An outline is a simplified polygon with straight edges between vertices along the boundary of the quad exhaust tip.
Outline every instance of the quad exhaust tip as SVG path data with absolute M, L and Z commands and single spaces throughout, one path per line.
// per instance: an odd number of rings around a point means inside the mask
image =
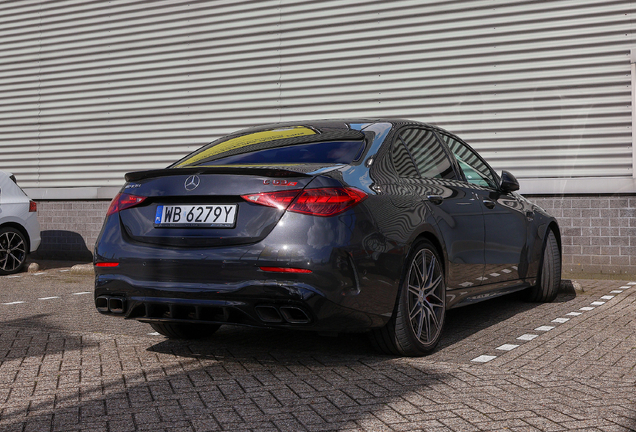
M 125 311 L 125 298 L 117 296 L 98 296 L 95 300 L 96 307 L 98 311 L 104 313 L 123 314 Z
M 255 307 L 256 312 L 262 322 L 269 323 L 282 323 L 286 322 L 292 324 L 308 324 L 311 320 L 307 313 L 301 308 L 293 306 L 281 306 L 279 307 L 271 305 L 260 305 Z

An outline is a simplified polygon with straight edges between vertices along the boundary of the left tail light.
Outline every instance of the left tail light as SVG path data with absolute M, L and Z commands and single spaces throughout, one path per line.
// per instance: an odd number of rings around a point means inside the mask
M 138 196 L 124 193 L 119 193 L 111 202 L 109 207 L 107 211 L 107 216 L 114 214 L 125 209 L 133 207 L 143 202 L 147 197 Z
M 36 212 L 37 210 L 37 205 L 35 201 L 31 200 L 29 202 L 29 212 Z
M 317 216 L 332 216 L 341 213 L 362 201 L 367 197 L 367 194 L 355 188 L 341 187 L 334 187 L 330 188 L 321 188 L 298 190 L 281 191 L 247 195 L 242 196 L 246 201 L 299 213 Z

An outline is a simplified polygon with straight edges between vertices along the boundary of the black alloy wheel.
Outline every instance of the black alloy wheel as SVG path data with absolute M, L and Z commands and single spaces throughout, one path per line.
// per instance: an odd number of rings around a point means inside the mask
M 414 356 L 420 356 L 430 353 L 436 346 L 440 339 L 445 320 L 445 284 L 442 266 L 438 255 L 433 245 L 427 241 L 422 241 L 409 257 L 402 284 L 398 295 L 397 306 L 393 316 L 386 326 L 372 332 L 371 337 L 373 343 L 384 352 L 397 355 Z
M 27 255 L 27 243 L 23 234 L 15 228 L 9 227 L 0 229 L 0 274 L 4 275 L 17 273 L 24 267 Z
M 552 302 L 557 296 L 561 281 L 561 271 L 562 263 L 557 241 L 553 230 L 548 230 L 547 236 L 544 247 L 542 262 L 537 279 L 536 285 L 527 290 L 526 295 L 526 300 L 533 302 Z

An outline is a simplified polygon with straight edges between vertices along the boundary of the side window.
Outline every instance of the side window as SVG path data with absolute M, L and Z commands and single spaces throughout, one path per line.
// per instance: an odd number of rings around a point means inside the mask
M 447 135 L 442 135 L 443 139 L 448 145 L 456 159 L 468 182 L 474 184 L 485 187 L 497 188 L 497 182 L 490 169 L 475 152 L 459 141 Z
M 401 138 L 398 137 L 393 144 L 392 153 L 393 164 L 399 176 L 404 177 L 419 178 L 419 173 L 415 165 L 411 156 L 408 151 Z
M 455 175 L 451 162 L 445 150 L 433 132 L 429 130 L 412 128 L 399 133 L 402 139 L 407 152 L 415 165 L 421 177 L 425 178 L 454 179 Z

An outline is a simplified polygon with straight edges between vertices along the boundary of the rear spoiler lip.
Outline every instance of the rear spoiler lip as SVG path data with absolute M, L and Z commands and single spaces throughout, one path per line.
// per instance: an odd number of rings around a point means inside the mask
M 313 177 L 315 174 L 301 172 L 277 168 L 255 167 L 245 167 L 238 166 L 236 167 L 198 167 L 176 168 L 169 168 L 149 170 L 130 172 L 125 174 L 125 180 L 128 182 L 134 182 L 150 178 L 165 177 L 179 175 L 194 175 L 217 174 L 227 174 L 248 175 L 268 177 Z

